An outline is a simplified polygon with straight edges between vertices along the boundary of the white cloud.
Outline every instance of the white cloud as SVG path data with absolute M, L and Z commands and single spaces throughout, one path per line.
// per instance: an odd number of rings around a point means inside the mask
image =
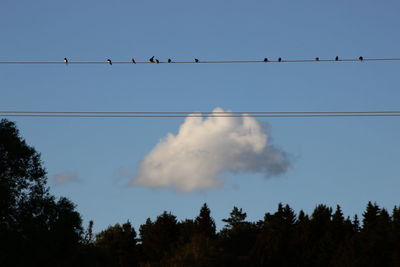
M 272 176 L 284 173 L 291 166 L 286 153 L 268 144 L 268 136 L 266 131 L 256 119 L 249 117 L 230 118 L 222 117 L 210 117 L 206 118 L 196 117 L 187 117 L 181 126 L 177 135 L 169 133 L 164 139 L 160 141 L 140 163 L 138 172 L 132 180 L 132 184 L 150 187 L 169 187 L 182 192 L 189 192 L 204 189 L 221 187 L 224 181 L 223 172 L 242 172 L 263 173 L 267 176 Z M 222 112 L 221 108 L 217 108 L 212 112 Z
M 53 175 L 53 181 L 57 184 L 65 184 L 71 182 L 78 182 L 79 180 L 77 173 L 73 172 L 63 172 L 65 173 L 60 173 Z

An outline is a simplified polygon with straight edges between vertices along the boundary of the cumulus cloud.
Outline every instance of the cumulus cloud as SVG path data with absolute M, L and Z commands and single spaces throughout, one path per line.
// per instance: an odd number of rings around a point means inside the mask
M 269 144 L 268 132 L 255 118 L 247 117 L 231 118 L 221 117 L 187 117 L 176 135 L 170 133 L 155 146 L 142 160 L 139 165 L 139 170 L 132 180 L 132 184 L 150 187 L 169 187 L 182 192 L 190 192 L 198 190 L 221 187 L 223 183 L 227 172 L 237 173 L 241 172 L 258 173 L 264 173 L 266 177 L 280 175 L 290 168 L 290 162 L 285 152 Z M 223 112 L 221 108 L 217 108 L 212 112 Z
M 64 184 L 72 182 L 78 182 L 79 180 L 77 173 L 73 172 L 63 172 L 65 173 L 60 173 L 53 175 L 53 181 L 57 184 Z

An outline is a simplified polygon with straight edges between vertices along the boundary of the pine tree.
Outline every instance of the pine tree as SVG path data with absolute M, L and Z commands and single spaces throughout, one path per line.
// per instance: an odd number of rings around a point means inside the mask
M 135 230 L 129 221 L 121 225 L 117 224 L 109 227 L 105 230 L 96 235 L 95 246 L 101 248 L 112 260 L 115 265 L 122 266 L 135 266 L 137 263 L 136 254 L 136 245 L 137 241 L 136 236 L 136 232 Z
M 200 212 L 198 216 L 197 216 L 195 220 L 196 226 L 199 232 L 209 237 L 214 237 L 215 235 L 216 228 L 214 220 L 211 216 L 211 212 L 206 203 L 204 203 L 204 204 L 200 210 Z
M 343 213 L 340 206 L 338 204 L 336 207 L 336 210 L 332 217 L 332 221 L 334 225 L 339 225 L 343 224 L 344 220 Z
M 146 222 L 146 224 L 140 227 L 140 233 L 142 245 L 143 252 L 146 259 L 154 263 L 160 262 L 163 258 L 170 254 L 177 246 L 179 243 L 179 226 L 177 222 L 176 216 L 168 212 L 164 211 L 161 215 L 158 216 L 154 223 L 149 218 Z
M 358 218 L 357 214 L 354 215 L 353 224 L 353 230 L 356 234 L 357 233 L 360 231 L 360 222 Z
M 240 209 L 235 206 L 234 207 L 230 214 L 230 218 L 222 219 L 222 221 L 228 224 L 225 227 L 228 229 L 233 229 L 242 223 L 245 222 L 247 215 L 245 212 L 244 213 L 240 207 Z
M 366 231 L 374 230 L 376 228 L 378 221 L 380 210 L 379 206 L 375 203 L 373 204 L 369 201 L 367 205 L 366 210 L 363 214 L 363 230 Z

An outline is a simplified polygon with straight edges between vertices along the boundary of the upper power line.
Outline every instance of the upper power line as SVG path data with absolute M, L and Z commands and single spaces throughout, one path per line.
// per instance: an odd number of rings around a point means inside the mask
M 133 58 L 128 61 L 115 61 L 111 59 L 107 59 L 103 61 L 75 61 L 65 58 L 59 61 L 0 61 L 0 64 L 61 64 L 65 65 L 72 64 L 105 64 L 109 65 L 118 64 L 183 64 L 217 64 L 222 63 L 229 64 L 252 63 L 299 63 L 322 62 L 361 62 L 384 61 L 400 61 L 400 58 L 366 58 L 361 56 L 354 58 L 341 58 L 337 56 L 333 58 L 322 58 L 316 57 L 312 59 L 286 59 L 281 57 L 277 58 L 262 58 L 258 60 L 202 60 L 198 58 L 194 58 L 193 60 L 185 60 L 181 61 L 170 58 L 163 60 L 156 58 L 153 56 L 147 60 L 143 61 L 137 61 Z
M 191 117 L 201 117 L 205 116 L 210 117 L 267 117 L 271 118 L 276 117 L 298 118 L 315 117 L 400 117 L 400 111 L 384 111 L 341 111 L 337 112 L 333 111 L 276 111 L 269 112 L 265 111 L 258 112 L 256 111 L 238 112 L 221 111 L 205 112 L 183 112 L 149 111 L 130 111 L 126 112 L 114 111 L 90 111 L 86 112 L 74 111 L 0 111 L 0 116 L 7 117 L 49 117 L 92 118 L 168 118 Z

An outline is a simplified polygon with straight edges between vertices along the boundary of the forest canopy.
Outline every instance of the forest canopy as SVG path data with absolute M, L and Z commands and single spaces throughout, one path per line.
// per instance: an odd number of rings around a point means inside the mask
M 93 220 L 83 230 L 81 217 L 73 203 L 65 197 L 57 198 L 49 193 L 46 172 L 41 161 L 39 153 L 25 142 L 14 123 L 3 119 L 0 123 L 0 266 L 400 266 L 400 209 L 396 206 L 390 211 L 372 202 L 367 203 L 361 219 L 356 214 L 352 217 L 345 217 L 339 205 L 333 208 L 322 204 L 317 205 L 310 215 L 301 210 L 297 213 L 287 204 L 279 204 L 276 211 L 272 213 L 267 212 L 262 219 L 254 222 L 246 220 L 247 214 L 242 208 L 234 207 L 227 218 L 223 219 L 225 226 L 218 232 L 210 209 L 206 203 L 200 209 L 197 217 L 179 221 L 175 215 L 166 211 L 153 220 L 149 218 L 136 230 L 130 221 L 111 226 L 98 233 L 93 233 Z

